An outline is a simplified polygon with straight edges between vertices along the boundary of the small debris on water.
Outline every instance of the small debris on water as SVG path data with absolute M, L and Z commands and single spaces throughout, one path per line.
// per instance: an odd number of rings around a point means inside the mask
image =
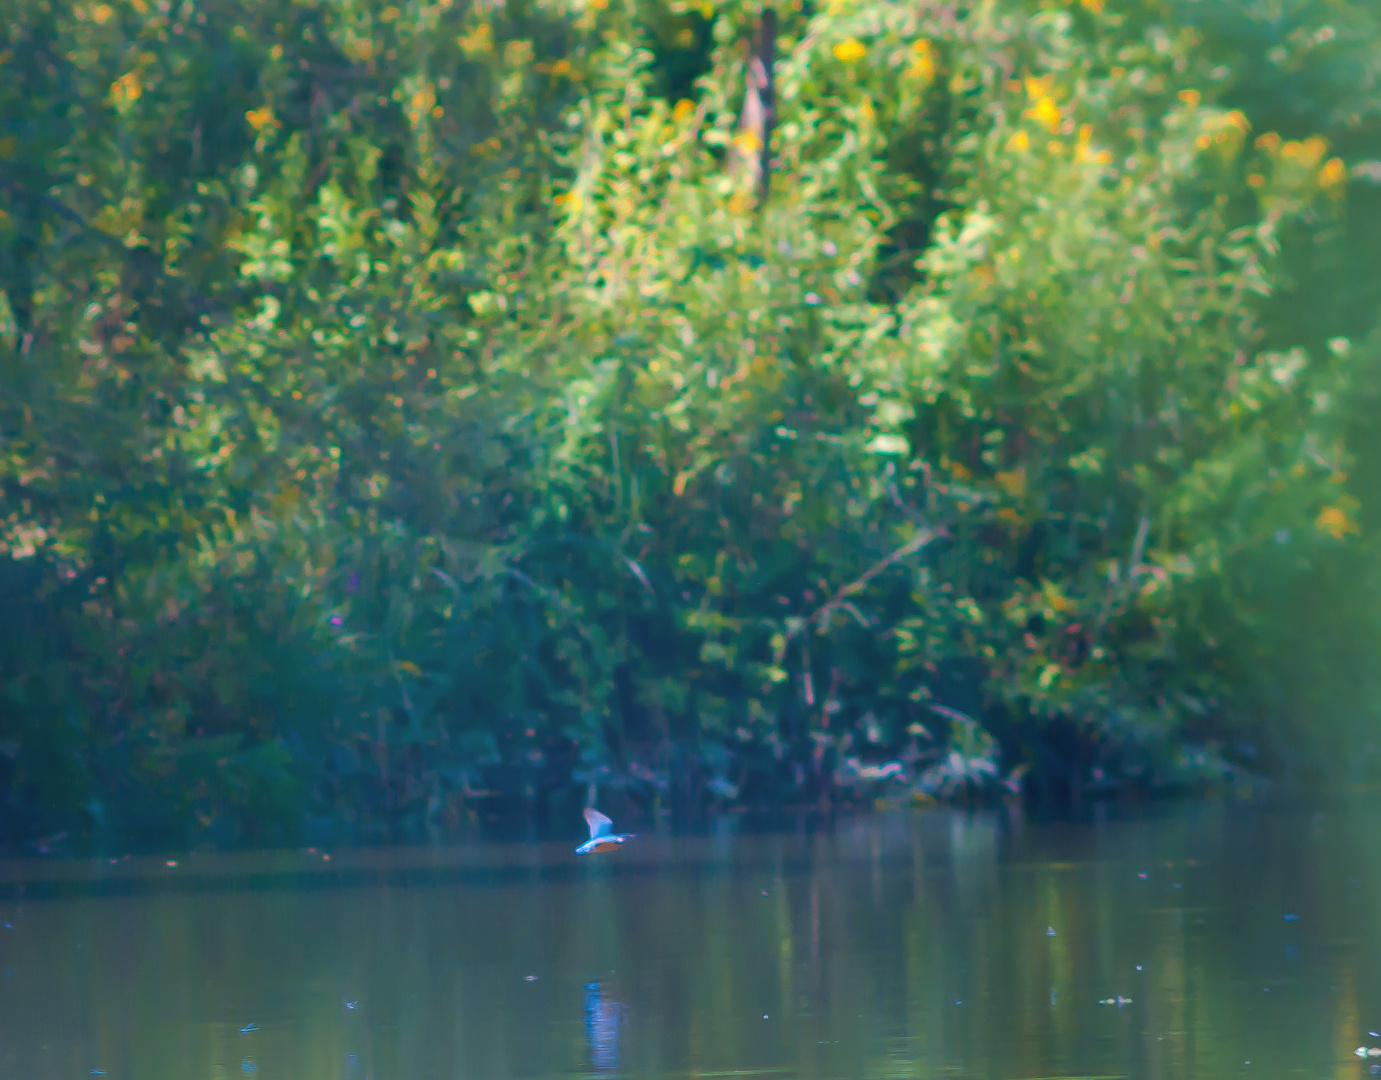
M 1106 999 L 1100 999 L 1098 1003 L 1101 1005 L 1114 1005 L 1119 1009 L 1133 1003 L 1133 999 L 1124 996 L 1120 995 Z
M 1143 871 L 1138 873 L 1138 878 L 1141 880 L 1148 880 L 1149 874 Z
M 240 1034 L 247 1034 L 259 1030 L 258 1024 L 250 1023 L 240 1029 Z
M 1182 883 L 1172 883 L 1171 888 L 1173 890 L 1182 890 L 1183 886 Z
M 1374 1038 L 1381 1038 L 1381 1033 L 1370 1031 L 1368 1031 L 1368 1035 Z
M 14 929 L 13 925 L 9 922 L 4 922 L 3 925 L 5 929 L 10 930 Z
M 533 974 L 525 976 L 525 981 L 532 982 L 537 981 L 538 977 Z
M 1136 965 L 1135 970 L 1140 973 L 1143 969 L 1142 965 Z
M 1298 921 L 1300 917 L 1298 914 L 1292 913 L 1288 913 L 1283 916 L 1283 920 L 1289 922 Z
M 358 1005 L 358 1000 L 353 1001 L 348 1001 L 344 1002 L 345 1008 L 348 1010 L 353 1010 L 357 1009 Z
M 177 860 L 168 860 L 165 865 L 170 868 L 175 868 L 179 865 Z
M 766 1020 L 770 1019 L 769 1018 L 768 1014 L 764 1014 L 762 1018 L 762 1019 Z
M 1053 927 L 1048 927 L 1046 932 L 1046 936 L 1051 937 L 1057 936 L 1057 933 Z

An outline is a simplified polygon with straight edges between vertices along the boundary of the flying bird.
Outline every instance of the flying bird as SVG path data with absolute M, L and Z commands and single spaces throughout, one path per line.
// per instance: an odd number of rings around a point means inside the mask
M 636 834 L 616 834 L 612 833 L 613 823 L 610 818 L 590 806 L 582 812 L 590 830 L 590 839 L 578 846 L 575 850 L 576 855 L 584 855 L 614 850 L 629 840 L 634 838 Z

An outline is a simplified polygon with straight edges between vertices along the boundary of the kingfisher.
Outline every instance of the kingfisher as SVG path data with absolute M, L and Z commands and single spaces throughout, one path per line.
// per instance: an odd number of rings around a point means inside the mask
M 588 807 L 582 812 L 590 831 L 590 839 L 578 846 L 575 850 L 576 855 L 584 855 L 609 851 L 613 850 L 636 836 L 636 834 L 616 834 L 612 832 L 613 823 L 611 819 L 592 807 Z

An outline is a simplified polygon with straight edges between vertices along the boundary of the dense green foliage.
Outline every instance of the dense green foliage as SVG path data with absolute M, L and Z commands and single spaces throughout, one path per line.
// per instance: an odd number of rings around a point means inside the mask
M 1376 347 L 1381 16 L 1370 3 L 981 2 L 960 7 L 866 0 L 780 9 L 770 197 L 757 208 L 740 115 L 756 7 L 731 0 L 690 9 L 643 0 L 185 2 L 11 0 L 0 85 L 3 278 L 0 697 L 12 836 L 53 826 L 190 839 L 292 835 L 304 818 L 367 823 L 444 815 L 487 785 L 515 797 L 594 781 L 659 798 L 789 803 L 910 745 L 913 764 L 953 721 L 954 749 L 919 781 L 929 791 L 987 778 L 997 736 L 1006 771 L 1025 762 L 1046 791 L 1099 779 L 1154 787 L 1253 771 L 1360 777 L 1376 721 L 1377 588 Z

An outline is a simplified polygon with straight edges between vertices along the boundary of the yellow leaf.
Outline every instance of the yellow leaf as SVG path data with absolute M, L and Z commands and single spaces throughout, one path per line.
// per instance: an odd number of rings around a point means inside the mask
M 1092 135 L 1092 125 L 1085 124 L 1080 126 L 1075 152 L 1075 160 L 1082 163 L 1110 164 L 1113 156 L 1109 150 L 1094 150 L 1091 141 Z
M 1337 540 L 1342 540 L 1350 533 L 1359 533 L 1360 529 L 1343 508 L 1335 505 L 1326 507 L 1321 511 L 1316 521 L 1316 526 L 1319 530 L 1327 533 Z
M 761 140 L 755 132 L 746 130 L 739 133 L 733 140 L 735 146 L 744 154 L 752 154 L 761 150 L 762 146 Z
M 469 34 L 463 35 L 458 39 L 458 43 L 466 57 L 473 57 L 490 52 L 493 47 L 492 31 L 487 23 L 479 23 Z
M 933 46 L 928 40 L 920 39 L 912 43 L 914 59 L 907 71 L 907 77 L 927 82 L 933 80 L 936 72 L 936 64 Z
M 1098 14 L 1102 11 L 1104 4 L 1104 0 L 1079 0 L 1082 6 L 1094 14 Z
M 142 94 L 142 87 L 138 72 L 131 71 L 115 81 L 110 88 L 110 98 L 117 107 L 122 106 L 136 102 Z
M 867 48 L 855 38 L 849 37 L 835 45 L 832 50 L 835 58 L 845 63 L 854 63 L 867 55 Z
M 676 103 L 672 115 L 675 122 L 681 123 L 695 111 L 695 106 L 693 102 L 687 99 L 681 99 Z
M 1026 131 L 1020 130 L 1011 136 L 1007 144 L 1007 149 L 1014 152 L 1025 153 L 1029 148 L 1029 137 Z
M 1300 145 L 1300 151 L 1299 155 L 1302 162 L 1307 168 L 1312 168 L 1321 161 L 1328 148 L 1328 144 L 1322 137 L 1315 135 L 1304 140 Z
M 268 127 L 277 127 L 278 123 L 269 108 L 266 106 L 262 108 L 245 112 L 246 120 L 257 133 Z
M 411 103 L 412 112 L 418 117 L 430 111 L 435 103 L 435 95 L 430 87 L 424 87 L 412 94 Z
M 1347 179 L 1347 168 L 1341 159 L 1335 157 L 1326 162 L 1320 172 L 1318 179 L 1320 187 L 1334 197 L 1339 197 Z
M 421 669 L 414 663 L 410 661 L 405 660 L 397 662 L 397 668 L 401 671 L 419 677 L 422 673 Z
M 1058 129 L 1061 121 L 1061 112 L 1051 96 L 1047 95 L 1037 100 L 1034 106 L 1026 111 L 1025 115 L 1037 121 L 1047 128 L 1052 133 Z
M 1195 89 L 1186 89 L 1180 91 L 1177 96 L 1179 100 L 1192 108 L 1197 106 L 1200 102 L 1201 98 L 1200 92 Z
M 1063 613 L 1071 609 L 1074 605 L 1061 591 L 1057 585 L 1049 581 L 1044 581 L 1042 585 L 1042 591 L 1046 601 L 1050 608 L 1059 613 Z

